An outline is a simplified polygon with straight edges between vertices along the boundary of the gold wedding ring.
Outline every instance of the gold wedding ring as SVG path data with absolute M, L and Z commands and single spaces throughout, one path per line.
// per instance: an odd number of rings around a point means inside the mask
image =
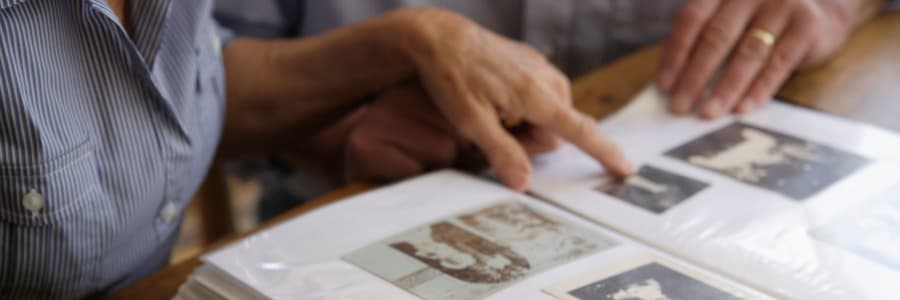
M 751 36 L 756 38 L 760 40 L 764 45 L 768 46 L 772 46 L 775 42 L 775 37 L 772 33 L 762 29 L 756 28 L 752 28 L 749 33 Z

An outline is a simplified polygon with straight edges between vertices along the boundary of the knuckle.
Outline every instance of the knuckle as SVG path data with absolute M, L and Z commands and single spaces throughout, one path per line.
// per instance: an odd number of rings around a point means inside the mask
M 350 141 L 346 147 L 344 155 L 346 161 L 353 162 L 358 165 L 367 165 L 369 164 L 364 162 L 368 162 L 373 161 L 371 156 L 376 153 L 380 153 L 380 149 L 373 143 L 365 139 L 357 139 L 354 141 Z
M 547 68 L 546 77 L 549 79 L 555 82 L 565 83 L 568 84 L 569 82 L 568 78 L 563 72 L 556 68 L 551 65 Z
M 835 22 L 843 24 L 849 24 L 851 17 L 841 10 L 835 10 L 835 13 L 829 14 L 823 11 L 818 4 L 812 3 L 808 1 L 798 1 L 801 2 L 791 7 L 792 16 L 795 20 L 795 23 L 799 25 L 814 26 L 814 24 L 820 23 L 826 19 L 824 18 L 831 18 Z
M 511 107 L 505 108 L 506 112 L 515 113 L 528 108 L 524 106 L 530 105 L 529 101 L 545 101 L 544 98 L 548 92 L 545 86 L 549 83 L 546 81 L 533 76 L 529 75 L 524 78 L 519 89 L 519 96 L 514 103 L 519 103 L 519 107 Z
M 797 9 L 795 8 L 793 12 L 793 16 L 796 21 L 796 24 L 801 25 L 805 25 L 809 24 L 814 23 L 818 16 L 815 12 L 809 9 Z
M 779 13 L 780 17 L 784 17 L 790 14 L 794 11 L 797 6 L 797 0 L 780 0 L 776 1 L 768 0 L 763 0 L 759 6 L 760 11 L 763 11 L 773 13 Z M 806 1 L 802 0 L 800 1 Z
M 787 72 L 794 64 L 795 56 L 792 50 L 778 50 L 773 53 L 771 58 L 770 67 L 775 73 L 780 73 Z
M 533 92 L 545 97 L 550 96 L 554 100 L 562 101 L 563 103 L 567 103 L 571 102 L 571 85 L 567 77 L 557 70 L 555 69 L 550 70 L 541 84 L 533 86 L 534 90 Z
M 571 94 L 571 83 L 567 76 L 566 76 L 560 71 L 554 69 L 552 78 L 552 82 L 554 87 L 561 95 L 568 96 Z
M 590 137 L 594 131 L 595 122 L 592 118 L 585 115 L 579 113 L 574 125 L 574 133 L 577 138 L 582 139 Z
M 700 89 L 705 84 L 702 79 L 698 72 L 688 72 L 683 78 L 681 83 L 679 84 L 678 89 L 679 90 L 686 92 L 690 94 L 694 94 L 694 92 Z
M 764 43 L 757 38 L 752 37 L 748 37 L 743 43 L 738 52 L 742 57 L 754 60 L 761 60 L 765 59 L 768 54 L 769 50 L 769 46 Z
M 816 4 L 811 1 L 807 0 L 785 0 L 786 5 L 787 5 L 795 10 L 799 12 L 809 12 L 813 11 Z
M 524 75 L 521 79 L 520 85 L 527 94 L 532 94 L 536 91 L 536 87 L 540 85 L 542 81 L 536 76 L 530 73 Z
M 701 39 L 704 44 L 704 47 L 708 47 L 714 49 L 721 49 L 725 48 L 730 41 L 730 37 L 729 32 L 726 26 L 728 26 L 719 21 L 714 21 L 709 23 L 701 35 Z
M 800 35 L 802 39 L 811 40 L 816 38 L 822 35 L 821 33 L 822 27 L 816 25 L 812 22 L 798 22 L 797 25 L 797 31 L 801 33 Z
M 702 6 L 706 4 L 702 1 L 691 1 L 686 3 L 682 9 L 679 16 L 680 19 L 686 22 L 695 23 L 700 21 L 703 17 L 703 11 L 706 9 Z
M 531 60 L 544 63 L 548 62 L 547 57 L 542 53 L 536 49 L 532 46 L 523 42 L 515 42 L 527 57 Z
M 373 148 L 373 143 L 370 137 L 369 137 L 363 132 L 355 132 L 351 134 L 351 135 L 347 144 L 349 154 L 350 153 L 364 153 Z
M 718 99 L 717 101 L 724 106 L 728 106 L 733 104 L 733 99 L 735 99 L 732 92 L 724 91 L 716 91 L 712 93 L 712 97 L 709 99 Z
M 661 59 L 661 66 L 666 69 L 676 69 L 681 66 L 681 65 L 687 57 L 693 41 L 689 40 L 684 37 L 672 35 L 665 42 Z

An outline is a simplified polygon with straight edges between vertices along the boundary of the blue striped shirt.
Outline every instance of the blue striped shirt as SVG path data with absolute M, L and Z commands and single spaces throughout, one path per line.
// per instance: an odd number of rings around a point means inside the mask
M 0 0 L 0 299 L 90 297 L 134 280 L 165 265 L 177 234 L 183 211 L 206 173 L 221 133 L 224 111 L 223 69 L 220 56 L 221 45 L 208 0 L 173 1 L 167 0 L 143 0 L 129 1 L 134 36 L 129 36 L 105 0 Z

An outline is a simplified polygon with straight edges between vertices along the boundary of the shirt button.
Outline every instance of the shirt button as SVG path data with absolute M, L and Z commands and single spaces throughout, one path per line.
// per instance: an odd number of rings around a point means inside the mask
M 177 214 L 178 213 L 177 208 L 173 202 L 170 201 L 165 204 L 160 213 L 160 220 L 165 223 L 171 223 L 175 218 Z
M 24 196 L 22 201 L 24 208 L 31 212 L 32 217 L 36 216 L 39 212 L 45 205 L 45 199 L 43 195 L 39 193 L 34 189 L 30 189 L 32 190 Z

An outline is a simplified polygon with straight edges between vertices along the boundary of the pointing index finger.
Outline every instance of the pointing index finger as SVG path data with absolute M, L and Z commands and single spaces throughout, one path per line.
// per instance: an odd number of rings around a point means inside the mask
M 594 119 L 578 111 L 574 107 L 553 102 L 544 102 L 548 105 L 536 110 L 541 112 L 533 122 L 549 129 L 575 145 L 602 164 L 608 171 L 617 176 L 627 176 L 633 174 L 635 168 L 628 160 L 618 146 L 613 143 L 598 127 Z

